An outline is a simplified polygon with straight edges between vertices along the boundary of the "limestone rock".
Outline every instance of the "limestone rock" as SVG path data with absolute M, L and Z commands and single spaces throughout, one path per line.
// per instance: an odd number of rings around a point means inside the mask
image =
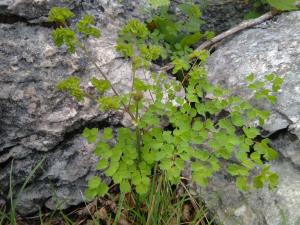
M 77 75 L 85 82 L 92 75 L 84 72 L 89 67 L 87 60 L 77 55 L 70 56 L 65 50 L 58 50 L 53 44 L 50 37 L 50 29 L 37 26 L 27 26 L 22 23 L 10 24 L 0 24 L 0 56 L 1 60 L 0 65 L 0 159 L 1 168 L 0 175 L 0 195 L 7 198 L 9 183 L 9 171 L 13 159 L 13 186 L 16 193 L 34 168 L 42 159 L 46 158 L 39 172 L 33 176 L 27 190 L 20 196 L 20 202 L 26 202 L 19 210 L 27 214 L 36 211 L 45 201 L 49 202 L 55 200 L 52 192 L 56 192 L 60 202 L 63 196 L 70 199 L 63 207 L 81 202 L 82 198 L 78 191 L 84 191 L 88 177 L 95 174 L 95 166 L 96 160 L 91 151 L 91 147 L 78 135 L 85 126 L 93 126 L 101 128 L 105 126 L 114 126 L 120 123 L 122 116 L 115 113 L 99 111 L 94 102 L 88 100 L 78 103 L 67 95 L 59 92 L 55 87 L 57 82 L 70 75 Z

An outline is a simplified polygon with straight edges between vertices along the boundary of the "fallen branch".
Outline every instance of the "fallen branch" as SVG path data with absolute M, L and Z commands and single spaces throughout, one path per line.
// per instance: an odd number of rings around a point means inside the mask
M 275 10 L 264 14 L 261 16 L 257 18 L 249 20 L 242 22 L 236 26 L 218 35 L 212 39 L 203 43 L 198 47 L 194 50 L 199 51 L 206 49 L 207 50 L 208 50 L 214 45 L 218 43 L 228 37 L 239 32 L 248 28 L 253 27 L 273 18 L 273 17 L 282 13 L 282 11 Z M 165 66 L 160 69 L 166 70 L 169 70 L 173 68 L 173 65 L 170 63 Z

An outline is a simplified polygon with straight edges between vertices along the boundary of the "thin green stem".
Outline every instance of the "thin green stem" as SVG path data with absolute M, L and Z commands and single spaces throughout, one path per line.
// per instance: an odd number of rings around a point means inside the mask
M 83 44 L 79 42 L 78 44 L 80 48 L 81 48 L 91 61 L 96 68 L 100 73 L 103 78 L 108 82 L 112 90 L 116 96 L 120 97 L 120 95 L 115 88 L 107 76 L 97 63 L 96 61 Z M 126 111 L 135 122 L 136 119 L 133 114 L 129 111 L 125 103 L 121 100 L 121 104 L 123 105 L 125 111 L 125 113 Z
M 134 83 L 136 75 L 136 70 L 134 69 L 132 69 L 132 74 L 133 74 L 132 78 L 132 82 L 131 89 L 130 98 L 128 104 L 127 108 L 128 107 L 129 109 L 132 99 L 134 87 Z M 133 65 L 132 66 L 133 68 Z
M 136 145 L 138 157 L 138 162 L 140 162 L 141 148 L 141 129 L 139 127 L 139 101 L 137 101 L 136 104 L 136 116 L 135 114 L 137 124 L 136 125 L 136 137 L 137 147 Z
M 155 103 L 155 101 L 152 93 L 150 89 L 148 91 L 152 100 L 153 103 Z M 145 80 L 147 80 L 145 69 L 143 66 L 143 72 Z

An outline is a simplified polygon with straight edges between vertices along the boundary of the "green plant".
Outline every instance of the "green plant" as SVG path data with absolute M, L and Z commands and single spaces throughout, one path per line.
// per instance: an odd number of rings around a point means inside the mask
M 94 28 L 92 19 L 78 21 L 75 31 L 66 26 L 66 21 L 61 21 L 61 15 L 56 21 L 54 16 L 52 20 L 64 25 L 53 31 L 52 35 L 55 43 L 59 46 L 65 45 L 72 54 L 77 47 L 83 50 L 102 76 L 103 80 L 92 78 L 91 83 L 98 92 L 94 97 L 82 90 L 78 77 L 72 77 L 60 82 L 57 87 L 61 90 L 66 91 L 80 101 L 86 98 L 91 98 L 97 102 L 101 110 L 122 110 L 130 116 L 133 124 L 133 128 L 118 128 L 116 132 L 109 128 L 105 128 L 102 133 L 96 128 L 90 129 L 85 127 L 83 135 L 89 143 L 96 143 L 95 154 L 100 158 L 97 169 L 102 171 L 119 186 L 122 194 L 132 192 L 136 192 L 142 199 L 149 195 L 153 181 L 158 176 L 162 176 L 171 184 L 178 185 L 181 180 L 181 173 L 189 163 L 192 175 L 192 180 L 201 186 L 206 186 L 213 174 L 221 170 L 225 170 L 232 176 L 236 178 L 236 186 L 241 190 L 245 191 L 251 188 L 262 188 L 266 182 L 270 188 L 276 187 L 278 180 L 277 174 L 272 172 L 269 165 L 263 162 L 274 160 L 278 153 L 268 145 L 269 140 L 260 138 L 260 131 L 256 126 L 258 120 L 261 126 L 269 116 L 269 112 L 257 108 L 237 96 L 233 96 L 229 91 L 208 81 L 204 65 L 209 54 L 205 51 L 192 51 L 190 43 L 197 43 L 189 39 L 197 30 L 193 28 L 190 34 L 185 22 L 174 22 L 172 16 L 165 15 L 168 26 L 182 29 L 179 37 L 174 37 L 171 32 L 166 34 L 161 38 L 157 38 L 165 31 L 148 28 L 147 24 L 135 19 L 129 21 L 120 32 L 117 46 L 117 50 L 132 63 L 132 91 L 128 93 L 118 93 L 108 78 L 85 47 L 84 42 L 77 33 L 83 34 L 83 39 L 90 36 L 99 37 L 100 33 Z M 283 80 L 273 74 L 268 74 L 263 81 L 255 81 L 252 74 L 247 77 L 248 87 L 257 101 L 276 102 L 276 98 L 273 94 L 279 90 Z M 182 75 L 182 81 L 171 80 L 165 73 L 151 73 L 152 83 L 147 83 L 137 76 L 137 71 L 146 68 L 150 68 L 153 62 L 160 59 L 171 59 L 174 66 L 173 73 Z M 96 176 L 89 181 L 86 196 L 90 198 L 107 195 L 109 188 Z M 180 7 L 185 13 L 199 16 L 200 12 L 192 5 L 185 4 Z M 169 129 L 160 125 L 162 120 L 166 120 L 170 124 Z M 113 90 L 113 96 L 103 95 L 109 90 Z M 63 9 L 65 15 L 71 15 L 68 9 Z M 158 21 L 162 17 L 153 17 L 153 21 Z M 78 29 L 83 22 L 85 29 Z
M 161 50 L 161 59 L 167 59 L 172 60 L 174 64 L 189 64 L 189 56 L 193 51 L 193 46 L 202 40 L 214 38 L 214 32 L 200 32 L 201 27 L 205 22 L 201 18 L 202 13 L 199 7 L 194 4 L 190 3 L 184 3 L 177 6 L 180 11 L 180 15 L 174 15 L 170 14 L 166 6 L 161 8 L 158 14 L 147 20 L 147 28 L 151 31 L 147 39 L 146 43 L 149 43 L 160 46 Z M 177 18 L 180 16 L 180 19 Z
M 170 2 L 170 0 L 147 0 L 151 7 L 155 9 L 163 6 L 169 6 Z
M 297 10 L 298 8 L 296 5 L 297 0 L 245 0 L 246 3 L 250 3 L 252 5 L 252 9 L 245 15 L 245 19 L 250 19 L 255 18 L 259 16 L 265 11 L 268 9 L 273 8 L 277 10 L 286 11 Z
M 272 7 L 276 8 L 276 9 L 285 11 L 286 10 L 288 11 L 293 10 L 297 10 L 296 4 L 297 0 L 266 0 L 268 4 Z
M 213 223 L 214 219 L 208 219 L 208 214 L 207 209 L 204 208 L 199 201 L 192 196 L 184 184 L 181 183 L 177 186 L 182 189 L 183 194 L 179 195 L 175 192 L 165 176 L 161 176 L 153 180 L 151 189 L 149 195 L 149 197 L 140 201 L 138 197 L 134 196 L 137 193 L 131 193 L 127 199 L 130 199 L 125 202 L 126 213 L 126 217 L 130 219 L 130 221 L 135 221 L 135 224 L 184 224 L 186 223 L 194 225 L 199 224 L 204 224 L 208 225 Z M 132 203 L 132 199 L 136 199 L 138 200 Z

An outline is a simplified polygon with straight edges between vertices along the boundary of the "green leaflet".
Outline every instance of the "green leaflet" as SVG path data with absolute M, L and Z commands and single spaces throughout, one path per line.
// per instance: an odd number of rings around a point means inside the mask
M 120 188 L 122 193 L 127 193 L 131 191 L 131 186 L 128 180 L 123 180 L 120 184 Z
M 231 115 L 232 124 L 239 127 L 243 126 L 245 122 L 240 112 L 233 112 Z
M 100 80 L 94 77 L 91 80 L 92 85 L 96 88 L 99 93 L 102 94 L 107 90 L 111 87 L 110 86 L 109 82 L 103 79 L 100 79 Z
M 48 21 L 51 22 L 65 23 L 68 19 L 75 17 L 75 14 L 71 12 L 68 8 L 54 7 L 49 11 L 48 17 Z
M 235 164 L 230 164 L 227 168 L 227 170 L 231 175 L 236 176 L 238 175 L 243 176 L 248 176 L 249 171 L 246 167 Z
M 115 110 L 119 109 L 120 105 L 120 98 L 117 96 L 112 96 L 110 97 L 106 96 L 104 97 L 100 97 L 98 100 L 99 108 L 102 110 Z
M 141 91 L 147 91 L 149 89 L 149 85 L 145 83 L 145 82 L 138 78 L 135 78 L 133 84 L 134 90 Z
M 76 45 L 77 47 L 78 41 L 76 35 L 74 31 L 68 28 L 58 28 L 52 31 L 52 37 L 56 46 L 60 47 L 64 44 L 67 46 L 68 50 L 70 53 L 74 53 L 75 51 Z
M 278 184 L 279 178 L 277 174 L 269 170 L 270 168 L 271 167 L 268 166 L 264 167 L 260 175 L 255 176 L 253 179 L 253 186 L 256 188 L 262 188 L 266 182 L 267 182 L 270 189 L 276 188 Z
M 194 17 L 199 18 L 202 14 L 200 10 L 196 5 L 187 3 L 182 4 L 178 5 L 178 8 L 183 12 L 190 17 Z
M 84 99 L 85 95 L 85 94 L 81 88 L 80 87 L 80 82 L 79 78 L 78 78 L 74 76 L 70 76 L 64 80 L 60 81 L 57 85 L 57 87 L 59 90 L 66 91 L 78 101 L 82 101 Z
M 88 143 L 91 143 L 96 142 L 97 137 L 98 133 L 98 129 L 96 128 L 88 129 L 90 128 L 85 128 L 82 134 L 83 137 L 87 139 Z
M 108 140 L 112 139 L 113 137 L 113 133 L 111 128 L 104 128 L 102 138 Z
M 251 139 L 255 138 L 258 134 L 259 136 L 259 132 L 258 129 L 254 128 L 249 128 L 243 127 L 243 130 L 246 136 Z
M 89 15 L 85 15 L 76 25 L 77 30 L 81 33 L 86 37 L 92 36 L 98 38 L 99 38 L 101 34 L 100 30 L 94 27 L 91 26 L 95 24 L 94 18 L 93 17 Z
M 123 56 L 128 57 L 132 57 L 134 52 L 133 45 L 120 42 L 119 42 L 117 46 L 116 45 L 116 50 L 122 54 Z
M 296 0 L 267 0 L 268 3 L 273 7 L 279 10 L 295 10 L 297 9 L 296 4 Z
M 151 7 L 155 9 L 160 7 L 163 6 L 168 6 L 170 4 L 170 0 L 147 0 Z
M 183 38 L 180 42 L 181 46 L 183 47 L 187 46 L 189 47 L 197 43 L 198 43 L 202 36 L 200 32 L 196 32 L 196 33 L 189 35 Z
M 241 191 L 245 191 L 249 190 L 248 179 L 248 177 L 240 176 L 236 178 L 236 185 Z
M 109 162 L 105 159 L 101 159 L 101 161 L 100 159 L 96 167 L 97 170 L 101 170 L 105 169 L 109 166 Z
M 105 142 L 98 142 L 95 149 L 95 154 L 99 157 L 103 158 L 104 159 L 109 159 L 112 155 L 113 152 L 111 150 L 109 145 Z
M 132 19 L 124 26 L 121 32 L 121 34 L 125 35 L 126 38 L 126 35 L 130 35 L 133 39 L 133 37 L 138 38 L 144 39 L 145 38 L 148 36 L 149 32 L 145 24 L 140 21 L 136 19 Z
M 92 199 L 96 197 L 97 196 L 101 197 L 105 195 L 108 191 L 108 186 L 106 184 L 102 183 L 101 179 L 97 176 L 96 176 L 92 178 L 91 178 L 88 183 L 88 188 L 85 194 L 88 199 Z
M 252 7 L 250 11 L 243 17 L 246 19 L 252 19 L 261 16 L 265 11 L 267 9 L 271 7 L 277 9 L 277 10 L 286 11 L 297 10 L 297 5 L 296 7 L 297 0 L 252 0 L 248 1 L 250 2 Z M 269 7 L 266 6 L 270 5 L 269 6 Z
M 185 71 L 189 69 L 190 67 L 189 61 L 187 59 L 177 58 L 173 60 L 172 63 L 174 67 L 172 73 L 174 73 L 174 74 L 180 71 Z

